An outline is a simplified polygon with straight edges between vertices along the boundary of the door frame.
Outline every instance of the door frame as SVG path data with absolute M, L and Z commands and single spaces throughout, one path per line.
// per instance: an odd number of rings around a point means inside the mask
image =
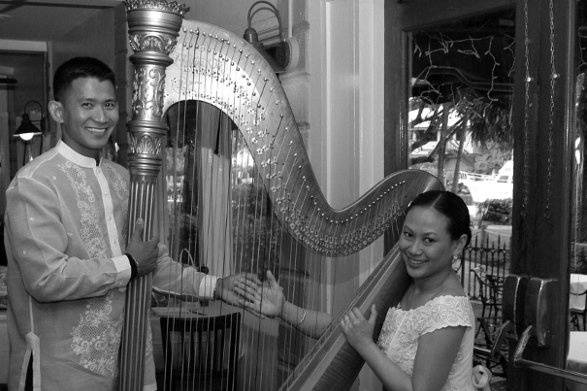
M 386 175 L 408 167 L 407 119 L 408 85 L 411 56 L 409 33 L 417 29 L 427 28 L 458 19 L 515 8 L 516 12 L 516 49 L 516 64 L 528 64 L 528 69 L 518 66 L 515 75 L 513 103 L 514 153 L 514 199 L 512 229 L 512 256 L 510 273 L 554 280 L 554 289 L 549 298 L 551 305 L 550 341 L 547 347 L 526 349 L 525 358 L 561 368 L 565 367 L 568 333 L 567 315 L 568 289 L 568 269 L 571 251 L 571 206 L 572 173 L 571 169 L 574 95 L 574 14 L 576 7 L 574 0 L 491 0 L 483 2 L 474 2 L 466 0 L 398 0 L 385 3 L 385 98 L 384 171 Z M 527 370 L 511 368 L 508 380 L 508 389 L 545 391 L 563 389 L 562 379 Z M 550 83 L 553 68 L 557 74 L 554 84 Z M 532 76 L 527 85 L 527 73 Z M 551 56 L 553 46 L 557 52 Z M 525 41 L 526 31 L 529 41 Z

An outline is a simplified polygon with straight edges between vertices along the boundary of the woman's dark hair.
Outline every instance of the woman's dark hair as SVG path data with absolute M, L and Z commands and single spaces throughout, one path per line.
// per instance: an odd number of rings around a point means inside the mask
M 115 74 L 108 65 L 97 59 L 92 57 L 74 57 L 60 65 L 56 71 L 53 79 L 54 99 L 58 101 L 62 100 L 64 91 L 70 86 L 73 81 L 79 78 L 87 78 L 92 77 L 102 81 L 109 80 L 116 88 L 116 81 Z
M 465 246 L 469 244 L 472 236 L 470 227 L 471 223 L 468 209 L 464 201 L 453 192 L 436 190 L 432 190 L 420 194 L 409 204 L 406 213 L 416 206 L 425 207 L 431 207 L 448 218 L 449 222 L 448 230 L 453 240 L 457 240 L 463 234 L 467 235 L 467 241 Z

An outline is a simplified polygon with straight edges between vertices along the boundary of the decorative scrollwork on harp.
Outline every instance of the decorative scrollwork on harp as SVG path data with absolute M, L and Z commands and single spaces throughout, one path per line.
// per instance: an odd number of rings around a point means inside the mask
M 153 233 L 153 223 L 155 212 L 155 198 L 156 180 L 160 170 L 163 153 L 162 143 L 167 127 L 162 120 L 162 100 L 165 76 L 165 69 L 172 61 L 168 54 L 173 50 L 186 7 L 175 2 L 147 0 L 126 0 L 130 41 L 136 53 L 130 58 L 135 68 L 132 118 L 129 124 L 129 167 L 131 179 L 130 184 L 129 217 L 129 237 L 131 236 L 135 221 L 140 217 L 145 221 L 144 239 L 150 238 Z M 128 283 L 125 316 L 119 363 L 119 390 L 139 390 L 143 388 L 144 364 L 148 314 L 150 304 L 151 276 L 147 275 Z

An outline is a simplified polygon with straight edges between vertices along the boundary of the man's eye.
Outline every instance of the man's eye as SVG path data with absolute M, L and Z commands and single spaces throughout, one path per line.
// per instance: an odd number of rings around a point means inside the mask
M 116 108 L 117 106 L 118 105 L 114 102 L 109 102 L 105 104 L 106 109 L 112 110 Z
M 431 238 L 425 238 L 424 241 L 425 243 L 429 244 L 434 242 L 435 240 Z
M 94 106 L 89 102 L 84 102 L 83 104 L 82 102 L 82 107 L 86 109 L 90 109 Z

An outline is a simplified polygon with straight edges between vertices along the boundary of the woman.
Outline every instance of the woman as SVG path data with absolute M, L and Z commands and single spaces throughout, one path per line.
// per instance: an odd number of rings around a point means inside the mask
M 411 282 L 399 305 L 388 310 L 378 341 L 374 342 L 372 338 L 377 311 L 373 305 L 368 321 L 356 307 L 342 318 L 341 325 L 349 343 L 365 360 L 389 391 L 418 390 L 465 391 L 474 390 L 472 375 L 475 318 L 471 305 L 452 266 L 459 258 L 471 237 L 469 212 L 465 204 L 456 194 L 446 191 L 428 191 L 417 196 L 409 206 L 398 245 Z M 269 271 L 268 282 L 256 292 L 252 293 L 243 287 L 237 290 L 251 301 L 248 305 L 270 316 L 278 315 L 307 334 L 319 336 L 330 321 L 329 315 L 314 311 L 304 310 L 284 300 L 283 292 Z
M 475 318 L 471 305 L 452 266 L 459 258 L 471 237 L 469 213 L 465 203 L 453 193 L 444 191 L 430 191 L 419 195 L 409 206 L 398 245 L 408 273 L 412 280 L 399 305 L 388 310 L 377 344 L 371 340 L 376 314 L 374 306 L 368 321 L 356 308 L 344 316 L 341 324 L 348 341 L 366 361 L 388 390 L 457 390 L 461 391 L 474 390 L 472 378 L 472 366 Z

